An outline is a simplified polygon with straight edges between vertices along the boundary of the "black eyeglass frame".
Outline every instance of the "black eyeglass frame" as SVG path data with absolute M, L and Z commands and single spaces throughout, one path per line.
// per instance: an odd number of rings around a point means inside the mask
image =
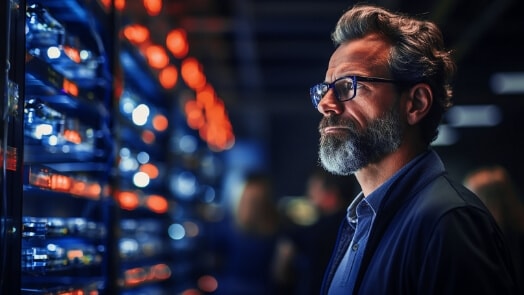
M 350 75 L 348 76 L 344 76 L 337 79 L 330 83 L 323 82 L 315 85 L 310 88 L 310 97 L 315 109 L 318 109 L 318 105 L 322 99 L 327 93 L 330 89 L 334 88 L 334 94 L 338 101 L 342 102 L 352 100 L 356 96 L 357 90 L 356 86 L 358 81 L 365 82 L 395 83 L 403 83 L 400 81 L 391 79 L 374 77 L 366 77 L 354 75 Z M 348 79 L 348 78 L 352 80 L 354 86 L 353 89 L 353 94 L 350 96 L 348 92 L 348 98 L 342 100 L 339 93 L 335 87 L 336 83 L 344 79 Z

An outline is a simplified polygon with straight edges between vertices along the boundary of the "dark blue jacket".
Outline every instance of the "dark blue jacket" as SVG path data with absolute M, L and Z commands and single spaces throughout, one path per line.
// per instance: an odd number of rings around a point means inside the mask
M 429 151 L 391 185 L 381 204 L 371 231 L 358 276 L 354 294 L 406 294 L 518 294 L 517 283 L 511 259 L 502 234 L 488 210 L 474 194 L 461 185 L 450 180 L 438 155 L 433 151 Z M 352 232 L 346 220 L 343 220 L 330 264 L 327 269 L 321 293 L 326 295 L 335 272 L 352 238 Z

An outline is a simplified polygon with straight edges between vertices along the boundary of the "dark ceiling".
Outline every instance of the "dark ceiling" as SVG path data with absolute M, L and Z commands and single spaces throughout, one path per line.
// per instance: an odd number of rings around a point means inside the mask
M 322 79 L 329 56 L 333 49 L 329 35 L 342 12 L 351 5 L 352 1 L 328 0 L 324 1 L 302 0 L 271 1 L 263 0 L 198 1 L 190 0 L 183 12 L 174 18 L 191 33 L 191 53 L 203 60 L 206 71 L 231 108 L 242 107 L 244 102 L 264 101 L 264 106 L 271 112 L 292 111 L 309 105 L 296 105 L 297 100 L 308 101 L 307 92 L 311 84 Z M 371 2 L 396 10 L 418 14 L 435 21 L 443 30 L 448 47 L 454 50 L 459 67 L 459 79 L 471 70 L 474 75 L 487 75 L 494 71 L 507 71 L 522 70 L 524 60 L 521 56 L 524 48 L 520 41 L 524 33 L 524 19 L 521 15 L 524 8 L 524 1 L 510 0 L 489 1 L 485 0 L 435 0 L 429 1 L 407 0 L 380 0 Z M 472 79 L 478 85 L 478 79 Z M 472 98 L 464 98 L 469 102 Z
M 283 185 L 283 193 L 288 194 L 300 189 L 306 165 L 315 165 L 318 136 L 316 129 L 319 115 L 312 107 L 307 94 L 310 85 L 323 79 L 328 59 L 333 49 L 330 34 L 339 16 L 354 2 L 335 0 L 316 1 L 310 0 L 232 0 L 228 1 L 188 0 L 183 4 L 179 1 L 172 1 L 165 7 L 174 25 L 182 26 L 189 32 L 190 54 L 199 58 L 210 81 L 226 104 L 238 139 L 251 139 L 261 142 L 266 146 L 276 177 L 288 179 L 290 184 Z M 509 72 L 524 71 L 523 45 L 524 27 L 524 0 L 433 0 L 429 1 L 411 0 L 379 0 L 370 2 L 395 10 L 417 14 L 435 21 L 442 28 L 448 48 L 454 51 L 459 70 L 455 81 L 455 101 L 456 105 L 471 104 L 497 104 L 503 109 L 504 121 L 497 128 L 461 130 L 462 138 L 455 146 L 440 148 L 448 165 L 453 169 L 459 167 L 457 175 L 463 172 L 466 163 L 478 163 L 482 160 L 506 164 L 517 171 L 523 159 L 519 154 L 523 148 L 516 143 L 521 140 L 523 94 L 495 96 L 489 88 L 489 79 L 495 71 Z

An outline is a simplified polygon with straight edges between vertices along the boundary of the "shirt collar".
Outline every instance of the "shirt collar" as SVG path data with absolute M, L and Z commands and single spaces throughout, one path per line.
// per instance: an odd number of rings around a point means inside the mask
M 417 156 L 408 163 L 400 169 L 391 177 L 374 191 L 366 197 L 364 196 L 363 191 L 359 193 L 347 208 L 347 219 L 349 223 L 352 227 L 355 227 L 358 218 L 356 209 L 361 202 L 366 201 L 370 206 L 373 210 L 376 215 L 381 203 L 389 189 L 392 184 L 398 179 L 402 177 L 413 166 L 414 166 L 418 159 L 422 157 L 428 153 L 428 151 Z
M 356 209 L 358 205 L 364 198 L 364 196 L 362 192 L 360 192 L 354 199 L 348 207 L 347 210 L 347 219 L 349 223 L 354 228 L 357 221 L 357 218 Z

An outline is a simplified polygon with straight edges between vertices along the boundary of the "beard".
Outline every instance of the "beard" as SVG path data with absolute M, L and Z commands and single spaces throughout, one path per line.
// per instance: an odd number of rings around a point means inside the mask
M 320 121 L 319 130 L 329 126 L 346 126 L 345 133 L 340 132 L 335 134 L 333 133 L 325 134 L 321 132 L 319 148 L 319 161 L 326 170 L 334 174 L 343 175 L 349 175 L 372 163 L 377 162 L 390 153 L 396 150 L 400 146 L 403 135 L 403 127 L 401 123 L 397 105 L 394 105 L 392 109 L 379 118 L 374 119 L 363 129 L 359 129 L 358 125 L 351 120 L 338 117 L 325 117 Z

